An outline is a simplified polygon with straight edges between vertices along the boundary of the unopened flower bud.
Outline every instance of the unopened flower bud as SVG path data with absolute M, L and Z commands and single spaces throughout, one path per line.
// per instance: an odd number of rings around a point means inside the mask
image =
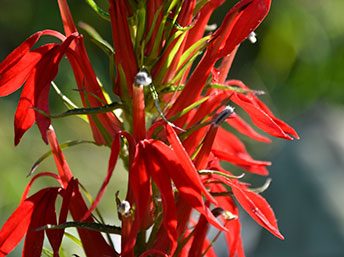
M 216 118 L 214 122 L 214 125 L 218 127 L 219 126 L 234 112 L 234 107 L 232 107 L 228 105 L 229 106 L 226 106 L 224 110 L 222 110 L 218 116 Z
M 118 207 L 118 211 L 121 215 L 125 215 L 129 214 L 130 210 L 131 206 L 130 208 L 130 203 L 128 202 L 129 201 L 123 200 Z
M 152 83 L 152 79 L 151 77 L 146 70 L 141 70 L 143 71 L 138 72 L 135 77 L 135 84 L 137 85 L 141 85 L 146 86 L 151 84 Z
M 252 31 L 249 35 L 248 38 L 249 41 L 253 44 L 257 42 L 256 33 Z

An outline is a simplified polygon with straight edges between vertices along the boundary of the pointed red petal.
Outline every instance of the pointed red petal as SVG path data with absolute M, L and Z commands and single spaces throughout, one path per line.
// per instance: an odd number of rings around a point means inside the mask
M 129 172 L 129 180 L 130 190 L 133 192 L 135 200 L 135 219 L 132 226 L 129 238 L 126 241 L 124 246 L 122 250 L 122 254 L 126 254 L 128 251 L 132 250 L 136 241 L 136 237 L 145 217 L 150 204 L 152 195 L 151 188 L 151 184 L 148 169 L 145 162 L 145 147 L 142 141 L 137 144 L 136 148 L 135 157 L 132 165 Z
M 108 169 L 106 176 L 100 189 L 95 199 L 90 208 L 84 216 L 83 216 L 82 220 L 84 220 L 90 216 L 92 212 L 97 206 L 102 197 L 111 178 L 117 161 L 120 150 L 120 137 L 118 133 L 113 139 L 113 140 L 109 162 Z
M 253 123 L 264 131 L 268 133 L 273 136 L 280 137 L 286 139 L 292 140 L 292 138 L 284 132 L 278 124 L 265 112 L 255 104 L 256 103 L 252 101 L 252 99 L 245 95 L 240 93 L 235 93 L 235 91 L 231 99 L 231 100 L 245 110 L 249 115 L 252 120 Z
M 62 224 L 66 222 L 69 208 L 73 192 L 75 191 L 78 185 L 78 181 L 74 179 L 71 179 L 68 185 L 66 190 L 62 193 L 63 200 L 61 208 L 59 217 L 58 224 Z M 54 254 L 58 254 L 62 240 L 64 233 L 64 229 L 60 229 L 56 230 L 45 230 L 51 245 L 54 252 Z M 52 223 L 48 222 L 50 223 L 48 224 L 54 224 Z
M 48 97 L 50 84 L 57 74 L 58 69 L 58 65 L 62 57 L 72 40 L 76 38 L 77 34 L 74 34 L 69 37 L 60 45 L 56 45 L 45 54 L 44 56 L 31 72 L 30 76 L 25 84 L 17 109 L 15 116 L 15 145 L 17 145 L 23 135 L 33 124 L 35 119 L 41 132 L 43 140 L 47 143 L 46 132 L 50 124 L 50 119 L 38 113 L 36 114 L 32 107 L 36 107 L 49 114 Z
M 0 74 L 3 74 L 6 70 L 10 68 L 18 62 L 33 46 L 37 41 L 42 34 L 42 32 L 40 31 L 34 34 L 28 38 L 19 46 L 13 51 L 8 55 L 4 61 L 0 63 Z
M 22 193 L 21 202 L 22 202 L 26 199 L 28 195 L 32 185 L 35 181 L 37 179 L 40 177 L 45 176 L 49 176 L 53 178 L 62 186 L 62 182 L 60 178 L 57 174 L 49 172 L 41 172 L 33 177 L 27 185 L 25 189 L 23 195 Z
M 58 3 L 62 20 L 63 22 L 64 29 L 67 36 L 75 32 L 77 32 L 72 16 L 70 12 L 68 4 L 66 0 L 58 0 Z
M 209 225 L 206 218 L 202 215 L 201 216 L 193 232 L 193 239 L 191 247 L 189 251 L 189 253 L 188 257 L 197 257 L 202 256 L 203 245 L 206 238 L 207 233 L 209 228 Z
M 59 144 L 57 140 L 55 132 L 52 126 L 50 126 L 47 132 L 47 136 L 54 158 L 57 169 L 60 177 L 62 181 L 64 189 L 65 187 L 66 189 L 70 180 L 73 176 L 68 164 L 59 146 Z
M 265 167 L 271 165 L 270 162 L 254 160 L 248 153 L 244 145 L 236 136 L 220 127 L 219 129 L 213 145 L 212 151 L 215 156 L 221 160 L 227 161 L 232 163 L 244 169 L 257 174 L 264 175 L 269 174 Z
M 224 179 L 217 176 L 220 180 L 231 186 L 234 195 L 240 204 L 245 210 L 256 222 L 269 231 L 277 237 L 281 239 L 284 239 L 283 235 L 279 231 L 276 219 L 273 211 L 270 206 L 265 199 L 261 196 L 251 191 L 247 190 L 245 186 L 231 181 L 230 179 Z
M 271 141 L 270 139 L 258 133 L 247 123 L 238 115 L 235 113 L 233 113 L 230 119 L 227 119 L 227 123 L 231 126 L 233 127 L 239 132 L 251 138 L 261 142 L 270 143 Z
M 0 73 L 0 96 L 5 96 L 10 94 L 14 92 L 20 88 L 27 78 L 34 67 L 52 47 L 57 44 L 49 44 L 40 47 L 26 54 L 12 66 L 5 70 L 4 72 Z
M 195 209 L 206 217 L 209 223 L 221 230 L 226 230 L 218 221 L 211 212 L 208 207 L 205 206 L 201 192 L 200 186 L 204 187 L 201 183 L 201 185 L 197 184 L 200 179 L 196 171 L 196 174 L 192 174 L 195 168 L 191 171 L 186 167 L 184 166 L 185 162 L 184 159 L 184 163 L 179 159 L 180 157 L 176 151 L 176 153 L 169 147 L 160 141 L 152 140 L 151 139 L 151 143 L 157 153 L 161 156 L 161 160 L 164 162 L 164 166 L 178 189 L 180 194 L 184 199 L 187 202 Z
M 260 109 L 272 119 L 281 129 L 284 133 L 291 135 L 297 139 L 299 139 L 299 137 L 295 130 L 287 124 L 280 120 L 275 117 L 274 115 L 266 105 L 261 101 L 259 99 L 255 94 L 251 93 L 247 93 L 247 98 L 250 102 L 253 105 L 259 109 Z M 238 80 L 230 80 L 226 81 L 227 86 L 228 85 L 234 85 L 244 89 L 249 90 L 249 88 L 242 82 Z
M 56 217 L 51 217 L 50 214 L 56 215 L 53 213 L 48 213 L 55 210 L 54 206 L 55 202 L 58 192 L 59 188 L 47 188 L 44 195 L 39 203 L 35 206 L 34 210 L 24 243 L 23 257 L 33 257 L 40 256 L 42 251 L 43 244 L 44 238 L 44 230 L 40 230 L 36 231 L 36 229 L 47 224 L 46 217 L 55 218 L 54 221 L 50 219 L 49 222 L 53 222 L 53 224 L 56 224 Z
M 81 240 L 83 244 L 84 249 L 87 256 L 117 256 L 113 250 L 106 242 L 100 233 L 96 231 L 92 231 L 83 229 L 77 229 Z M 63 154 L 61 150 L 57 141 L 55 133 L 51 126 L 47 132 L 48 139 L 52 149 L 56 165 L 60 176 L 63 182 L 64 188 L 67 188 L 69 182 L 72 178 L 72 174 Z M 69 206 L 72 216 L 75 221 L 80 221 L 81 219 L 88 210 L 84 200 L 78 188 L 74 187 L 73 195 L 70 206 Z M 93 217 L 86 218 L 86 222 L 94 222 Z
M 169 175 L 164 166 L 165 163 L 161 159 L 158 152 L 154 150 L 154 146 L 150 145 L 149 141 L 146 141 L 145 144 L 147 151 L 145 157 L 146 162 L 146 166 L 149 167 L 149 171 L 151 175 L 161 194 L 163 209 L 164 216 L 163 217 L 163 223 L 168 235 L 171 244 L 170 248 L 170 255 L 174 255 L 173 254 L 177 246 L 177 235 L 176 231 L 177 225 L 177 218 L 175 202 L 170 179 Z
M 229 17 L 232 13 L 239 12 L 238 19 L 236 19 L 234 24 L 230 24 L 232 28 L 223 47 L 221 50 L 221 55 L 224 56 L 231 53 L 237 45 L 247 38 L 252 31 L 254 31 L 263 20 L 269 11 L 271 2 L 271 0 L 243 0 L 239 2 L 228 12 L 227 17 Z M 225 33 L 221 31 L 221 26 L 218 32 L 214 33 L 216 37 L 218 33 Z
M 32 218 L 32 214 L 36 206 L 40 203 L 41 199 L 45 196 L 47 189 L 43 189 L 33 195 L 29 198 L 22 202 L 20 204 L 3 226 L 0 232 L 0 256 L 4 256 L 11 252 L 15 247 L 21 240 L 23 238 L 27 231 Z
M 184 176 L 187 182 L 194 186 L 196 188 L 198 188 L 198 191 L 204 193 L 205 196 L 211 201 L 215 204 L 216 204 L 216 200 L 211 196 L 207 190 L 203 185 L 195 167 L 192 162 L 190 158 L 186 152 L 183 146 L 174 130 L 171 126 L 167 124 L 166 127 L 167 138 L 171 145 L 175 153 L 175 154 L 179 160 L 179 162 L 184 170 Z M 165 144 L 164 148 L 169 149 Z

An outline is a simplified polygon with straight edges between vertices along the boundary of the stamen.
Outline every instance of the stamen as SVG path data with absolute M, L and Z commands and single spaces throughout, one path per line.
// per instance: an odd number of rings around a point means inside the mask
M 222 214 L 222 215 L 227 221 L 231 220 L 239 218 L 238 217 L 238 216 L 228 211 L 224 211 Z
M 120 214 L 125 216 L 125 215 L 129 214 L 130 210 L 131 206 L 130 208 L 130 203 L 128 201 L 124 200 L 123 200 L 118 207 L 118 211 Z
M 256 33 L 253 31 L 249 34 L 248 39 L 252 44 L 253 44 L 257 42 Z
M 221 112 L 216 118 L 214 122 L 214 126 L 218 127 L 219 126 L 234 112 L 234 107 L 232 107 L 228 105 L 228 107 L 227 105 L 223 111 L 221 111 Z
M 149 85 L 152 83 L 152 79 L 151 77 L 146 70 L 141 70 L 143 71 L 138 72 L 135 77 L 135 84 L 138 85 L 148 86 Z

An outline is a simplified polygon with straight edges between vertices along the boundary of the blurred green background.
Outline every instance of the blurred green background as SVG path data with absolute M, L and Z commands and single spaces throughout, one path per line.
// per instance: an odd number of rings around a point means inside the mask
M 243 138 L 254 158 L 272 161 L 273 165 L 269 168 L 273 182 L 270 187 L 264 194 L 275 211 L 282 234 L 286 237 L 286 241 L 280 241 L 254 223 L 243 213 L 243 230 L 244 244 L 248 257 L 344 257 L 344 106 L 344 20 L 343 16 L 344 0 L 274 0 L 270 13 L 257 31 L 258 42 L 253 45 L 246 41 L 242 43 L 230 74 L 230 78 L 240 79 L 251 88 L 264 90 L 268 93 L 261 98 L 273 111 L 278 117 L 292 125 L 299 133 L 301 140 L 289 142 L 279 139 L 273 139 L 273 144 L 256 143 Z M 42 141 L 35 126 L 26 133 L 18 147 L 13 147 L 13 118 L 19 96 L 19 92 L 0 100 L 0 227 L 17 206 L 22 192 L 28 181 L 27 174 L 33 164 L 48 148 Z M 0 61 L 25 39 L 36 31 L 48 28 L 63 31 L 56 1 L 36 0 L 0 0 Z M 109 154 L 109 149 L 92 145 L 83 145 L 71 148 L 64 151 L 73 172 L 94 196 L 99 186 L 99 179 L 105 176 Z M 52 121 L 60 142 L 73 139 L 91 139 L 90 130 L 78 117 Z M 93 25 L 111 43 L 110 24 L 102 20 L 81 0 L 69 1 L 75 21 L 84 21 Z M 106 222 L 114 224 L 116 210 L 113 197 L 117 190 L 125 191 L 125 176 L 121 168 L 117 166 L 114 178 L 100 207 L 108 218 Z M 96 73 L 105 86 L 109 85 L 107 59 L 104 53 L 86 39 L 86 46 Z M 71 89 L 76 87 L 71 70 L 66 60 L 62 61 L 56 82 L 66 94 L 77 101 L 78 97 Z M 53 113 L 64 111 L 63 105 L 52 92 L 50 106 Z M 43 162 L 37 171 L 55 171 L 52 158 Z M 46 185 L 54 185 L 53 179 L 45 179 L 34 185 L 32 193 Z M 226 247 L 221 240 L 217 244 L 219 257 L 226 256 Z M 228 1 L 225 8 L 215 15 L 217 19 L 224 16 L 223 11 L 231 7 L 234 1 Z M 108 1 L 96 1 L 106 10 Z M 19 248 L 10 256 L 20 256 Z M 254 178 L 258 183 L 264 183 L 264 179 Z M 214 17 L 211 22 L 218 23 Z

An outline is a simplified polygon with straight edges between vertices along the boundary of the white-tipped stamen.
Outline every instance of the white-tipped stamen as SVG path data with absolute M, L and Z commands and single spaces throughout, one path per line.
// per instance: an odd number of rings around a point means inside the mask
M 216 118 L 214 122 L 215 127 L 216 126 L 220 126 L 234 111 L 234 107 L 232 107 L 228 105 L 229 106 L 226 106 L 224 110 L 222 110 L 218 116 Z
M 152 83 L 152 79 L 151 77 L 146 70 L 141 70 L 143 71 L 138 72 L 135 77 L 135 84 L 138 85 L 148 86 L 149 85 Z
M 252 44 L 253 44 L 257 42 L 257 40 L 256 33 L 253 31 L 249 34 L 248 39 Z
M 239 218 L 237 217 L 239 216 L 235 215 L 232 213 L 228 211 L 224 211 L 222 214 L 222 215 L 227 221 L 235 219 Z
M 130 210 L 131 207 L 129 202 L 125 200 L 124 199 L 118 207 L 118 211 L 121 215 L 125 215 L 129 214 Z

